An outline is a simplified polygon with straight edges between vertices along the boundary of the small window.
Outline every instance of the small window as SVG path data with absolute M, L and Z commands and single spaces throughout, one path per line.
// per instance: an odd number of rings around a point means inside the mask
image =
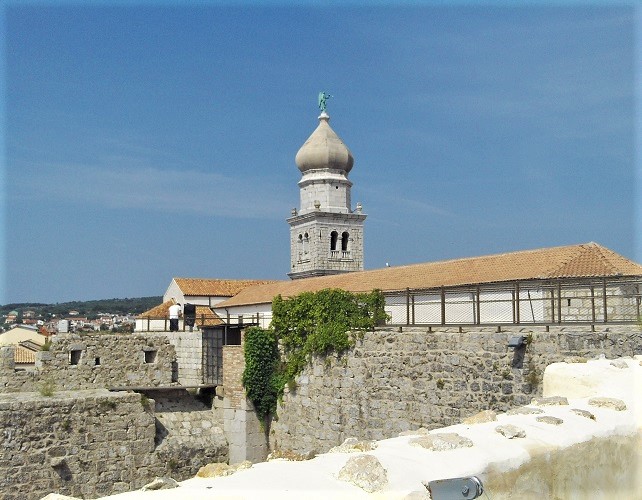
M 346 251 L 348 250 L 349 238 L 349 233 L 347 232 L 343 232 L 342 234 L 341 243 L 342 251 Z
M 571 298 L 567 299 L 567 306 L 571 306 L 571 299 L 569 299 Z
M 330 250 L 333 251 L 337 249 L 336 247 L 337 247 L 338 234 L 336 231 L 332 231 L 331 234 Z
M 95 366 L 99 366 L 101 363 L 100 357 L 95 357 Z
M 156 359 L 157 351 L 155 350 L 150 350 L 148 351 L 144 351 L 144 361 L 146 364 L 150 364 L 154 363 Z
M 71 350 L 69 354 L 69 361 L 70 365 L 78 365 L 80 362 L 82 351 L 80 350 Z

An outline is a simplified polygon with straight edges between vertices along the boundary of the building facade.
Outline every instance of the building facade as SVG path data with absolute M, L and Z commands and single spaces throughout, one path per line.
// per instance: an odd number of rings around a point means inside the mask
M 293 279 L 321 276 L 363 270 L 364 260 L 363 228 L 366 217 L 359 203 L 353 211 L 351 204 L 351 190 L 352 184 L 348 177 L 354 161 L 350 151 L 329 125 L 329 116 L 324 110 L 319 117 L 319 125 L 299 150 L 295 160 L 302 176 L 298 184 L 300 189 L 300 209 L 292 209 L 292 216 L 286 220 L 290 226 L 291 267 L 288 276 Z

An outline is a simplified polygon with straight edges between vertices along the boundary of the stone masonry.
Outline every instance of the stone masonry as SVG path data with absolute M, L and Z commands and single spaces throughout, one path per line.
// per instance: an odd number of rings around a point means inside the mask
M 242 376 L 245 364 L 242 346 L 228 345 L 223 348 L 224 377 L 223 392 L 219 394 L 214 403 L 216 409 L 222 417 L 224 427 L 224 431 L 229 443 L 229 463 L 233 464 L 245 461 L 260 462 L 265 460 L 269 451 L 265 428 L 265 423 L 258 420 L 254 408 L 245 395 L 245 390 L 242 384 Z
M 217 414 L 208 406 L 183 389 L 160 391 L 150 391 L 146 394 L 154 397 L 156 430 L 155 441 L 156 447 L 154 451 L 160 462 L 166 464 L 174 479 L 183 480 L 194 476 L 201 467 L 211 463 L 228 461 L 228 444 L 222 428 L 222 423 Z
M 549 332 L 543 327 L 503 329 L 500 333 L 494 328 L 468 328 L 461 332 L 456 328 L 430 332 L 426 328 L 380 329 L 365 334 L 355 347 L 339 356 L 313 360 L 286 392 L 270 431 L 271 449 L 291 450 L 303 454 L 313 451 L 324 452 L 351 436 L 363 440 L 377 440 L 396 436 L 401 432 L 422 427 L 430 429 L 458 423 L 463 418 L 484 410 L 504 411 L 526 404 L 542 390 L 539 386 L 545 366 L 569 357 L 621 357 L 642 353 L 642 333 L 637 325 L 604 327 L 594 332 L 588 327 L 551 327 Z M 514 336 L 524 336 L 530 344 L 518 349 L 507 348 L 508 340 Z
M 49 351 L 38 352 L 34 370 L 17 370 L 14 363 L 14 346 L 0 347 L 0 498 L 28 500 L 40 498 L 52 492 L 87 498 L 91 498 L 139 488 L 157 476 L 171 476 L 177 479 L 190 478 L 203 464 L 228 461 L 228 447 L 219 414 L 176 383 L 176 356 L 174 348 L 166 337 L 157 335 L 60 335 L 54 338 Z M 143 393 L 108 390 L 114 388 L 134 388 Z
M 43 383 L 51 384 L 56 390 L 77 390 L 116 387 L 142 387 L 171 385 L 173 381 L 172 376 L 175 357 L 174 349 L 165 337 L 150 337 L 143 335 L 86 335 L 62 334 L 54 337 L 49 351 L 41 351 L 36 354 L 36 370 L 16 371 L 13 361 L 13 346 L 0 347 L 0 392 L 38 391 Z
M 103 389 L 55 393 L 47 398 L 37 393 L 16 393 L 0 395 L 0 427 L 2 431 L 0 442 L 0 496 L 4 499 L 28 500 L 37 499 L 51 492 L 86 498 L 90 498 L 141 487 L 149 479 L 166 472 L 165 464 L 156 460 L 154 454 L 154 416 L 143 407 L 139 393 L 111 393 Z
M 176 371 L 175 378 L 182 386 L 198 385 L 203 382 L 202 357 L 203 340 L 201 331 L 197 330 L 191 332 L 174 332 L 146 333 L 146 337 L 158 337 L 167 338 L 174 348 L 176 357 Z

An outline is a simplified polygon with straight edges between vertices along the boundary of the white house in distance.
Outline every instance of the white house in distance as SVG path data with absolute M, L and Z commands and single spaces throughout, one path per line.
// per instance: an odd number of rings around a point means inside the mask
M 38 332 L 38 328 L 31 326 L 19 325 L 15 325 L 7 331 L 0 334 L 0 346 L 11 345 L 17 345 L 23 342 L 28 341 L 33 342 L 41 346 L 45 344 L 46 337 Z
M 247 287 L 270 283 L 274 281 L 264 280 L 238 280 L 216 279 L 184 278 L 173 278 L 163 297 L 163 303 L 143 313 L 136 318 L 136 331 L 168 331 L 168 311 L 171 304 L 179 303 L 184 310 L 186 304 L 194 305 L 195 321 L 195 326 L 211 326 L 223 323 L 221 319 L 212 311 L 212 307 L 224 300 L 232 297 Z M 181 320 L 179 329 L 183 329 L 183 321 Z
M 17 369 L 24 369 L 35 366 L 35 353 L 40 350 L 46 341 L 46 337 L 38 332 L 38 328 L 26 325 L 13 325 L 11 329 L 0 334 L 0 346 L 12 345 L 16 346 L 14 353 L 14 361 Z

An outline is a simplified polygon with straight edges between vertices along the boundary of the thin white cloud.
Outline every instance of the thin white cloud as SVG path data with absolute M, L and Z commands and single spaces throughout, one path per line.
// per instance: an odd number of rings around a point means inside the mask
M 280 219 L 287 215 L 289 208 L 281 189 L 278 185 L 271 186 L 265 179 L 228 177 L 214 173 L 207 173 L 194 170 L 161 169 L 147 166 L 134 168 L 71 164 L 67 165 L 23 165 L 13 182 L 16 187 L 13 197 L 47 199 L 53 202 L 67 201 L 113 209 L 132 209 L 163 212 L 184 213 L 226 217 Z
M 430 204 L 422 200 L 413 199 L 406 196 L 400 196 L 398 191 L 391 192 L 389 188 L 383 189 L 373 189 L 366 186 L 359 189 L 361 192 L 369 194 L 371 199 L 376 199 L 378 205 L 388 206 L 388 210 L 394 210 L 395 205 L 400 209 L 411 210 L 418 216 L 427 214 L 448 217 L 457 217 L 456 214 L 442 207 Z M 367 206 L 364 208 L 367 213 Z

